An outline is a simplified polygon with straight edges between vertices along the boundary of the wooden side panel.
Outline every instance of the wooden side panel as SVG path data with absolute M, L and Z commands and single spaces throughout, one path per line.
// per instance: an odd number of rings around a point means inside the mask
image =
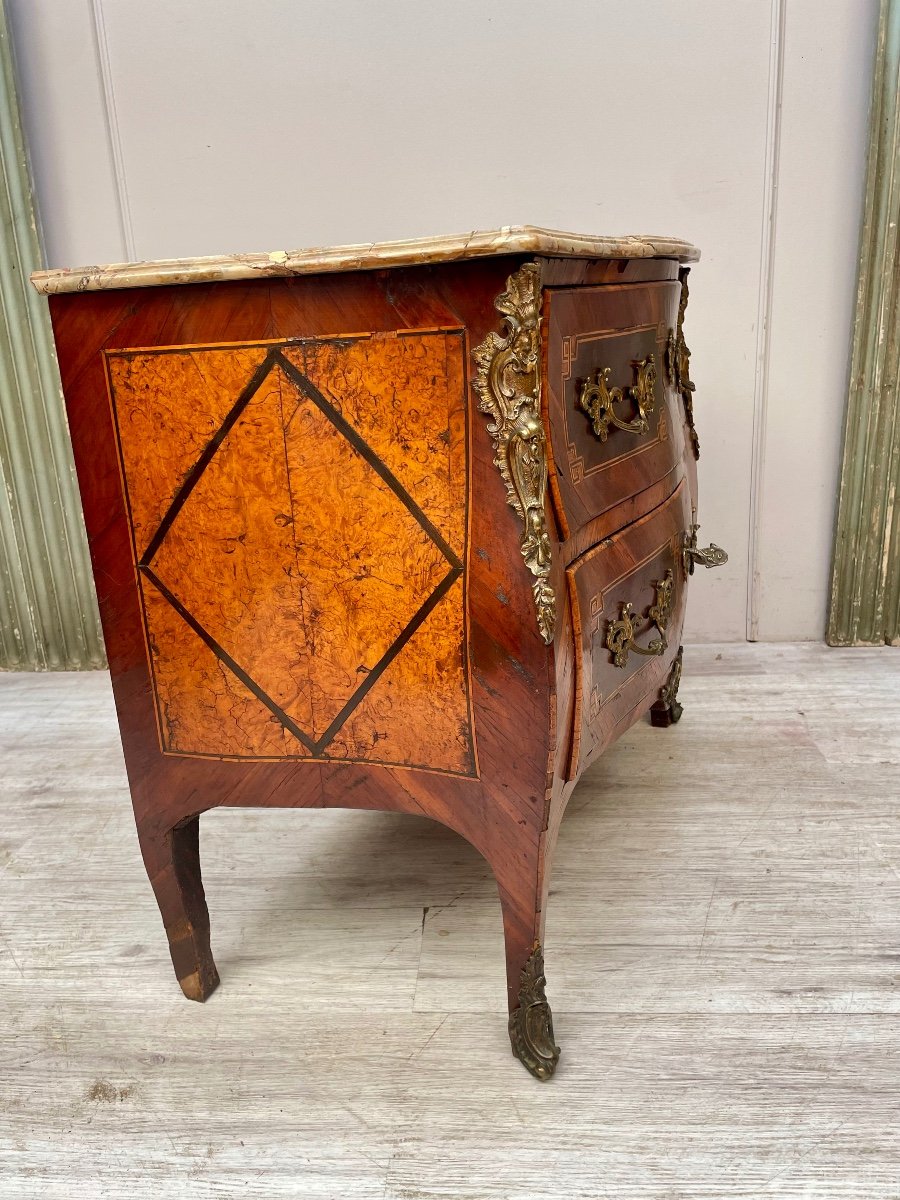
M 109 351 L 107 365 L 141 589 L 163 752 L 241 758 L 289 757 L 367 761 L 474 775 L 475 757 L 466 665 L 464 575 L 467 511 L 467 447 L 464 340 L 461 330 L 427 331 L 250 345 Z

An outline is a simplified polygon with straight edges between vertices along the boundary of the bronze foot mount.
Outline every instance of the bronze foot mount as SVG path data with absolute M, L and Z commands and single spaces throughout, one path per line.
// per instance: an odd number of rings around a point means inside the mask
M 676 698 L 681 679 L 682 672 L 683 646 L 679 649 L 666 682 L 660 690 L 659 698 L 652 706 L 650 710 L 651 724 L 655 727 L 665 728 L 677 723 L 684 710 Z
M 513 1053 L 531 1074 L 541 1080 L 548 1080 L 554 1073 L 561 1052 L 554 1039 L 551 1008 L 546 1000 L 543 955 L 540 943 L 536 943 L 522 971 L 518 996 L 519 1004 L 509 1016 L 509 1033 Z

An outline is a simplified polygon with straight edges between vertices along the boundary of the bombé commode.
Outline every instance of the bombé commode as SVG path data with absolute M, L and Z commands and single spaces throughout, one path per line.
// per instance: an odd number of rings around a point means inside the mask
M 512 1050 L 537 1078 L 550 1078 L 559 1059 L 545 987 L 542 942 L 551 857 L 565 806 L 583 769 L 645 713 L 664 727 L 680 717 L 681 633 L 690 574 L 726 560 L 721 549 L 699 547 L 693 389 L 683 328 L 693 247 L 673 239 L 592 237 L 523 227 L 410 242 L 40 272 L 33 280 L 50 305 L 140 845 L 185 996 L 203 1001 L 218 984 L 199 864 L 199 816 L 216 806 L 353 807 L 427 814 L 466 837 L 489 861 L 498 882 L 505 936 Z

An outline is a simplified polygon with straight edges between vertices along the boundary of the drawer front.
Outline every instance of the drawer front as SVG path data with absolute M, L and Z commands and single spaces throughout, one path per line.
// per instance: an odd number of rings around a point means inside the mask
M 682 550 L 691 528 L 691 506 L 688 486 L 684 480 L 666 502 L 646 516 L 585 553 L 567 569 L 567 583 L 572 613 L 575 644 L 575 685 L 576 701 L 568 777 L 573 778 L 631 723 L 633 713 L 662 686 L 677 652 L 684 615 L 687 579 Z
M 677 282 L 548 290 L 545 295 L 546 378 L 545 391 L 551 436 L 552 466 L 550 484 L 561 532 L 566 539 L 605 510 L 659 481 L 681 460 L 684 453 L 684 417 L 671 373 L 670 333 L 674 343 L 681 291 Z

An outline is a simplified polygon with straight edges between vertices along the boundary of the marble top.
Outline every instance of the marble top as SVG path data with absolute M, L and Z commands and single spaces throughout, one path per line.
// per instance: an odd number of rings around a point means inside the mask
M 641 236 L 612 237 L 569 233 L 533 226 L 507 226 L 494 230 L 400 241 L 318 248 L 151 261 L 38 271 L 30 276 L 37 291 L 48 294 L 246 279 L 262 276 L 280 276 L 360 270 L 433 263 L 519 253 L 556 257 L 605 258 L 675 258 L 682 262 L 697 262 L 700 252 L 689 243 L 669 237 Z

